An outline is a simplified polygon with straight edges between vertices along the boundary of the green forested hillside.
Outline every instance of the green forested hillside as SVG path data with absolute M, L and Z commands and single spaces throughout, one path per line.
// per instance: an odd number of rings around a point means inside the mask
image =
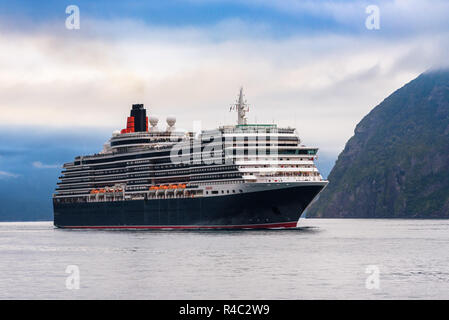
M 329 176 L 329 185 L 322 193 L 319 199 L 309 210 L 308 216 L 322 217 L 373 218 L 380 217 L 403 218 L 449 218 L 449 71 L 443 70 L 424 73 L 391 95 L 369 113 L 356 127 L 354 136 L 348 141 Z

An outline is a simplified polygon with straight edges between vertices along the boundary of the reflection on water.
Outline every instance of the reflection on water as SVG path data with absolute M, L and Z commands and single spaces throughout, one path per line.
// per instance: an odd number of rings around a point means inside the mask
M 27 223 L 0 223 L 0 298 L 33 299 L 59 298 L 64 299 L 253 299 L 346 299 L 449 298 L 449 220 L 327 220 L 307 219 L 300 222 L 300 228 L 291 230 L 175 231 L 148 231 L 66 230 L 54 229 L 51 222 Z M 66 290 L 66 271 L 68 265 L 78 266 L 80 273 L 80 290 Z M 373 265 L 379 268 L 379 289 L 366 289 L 367 267 Z

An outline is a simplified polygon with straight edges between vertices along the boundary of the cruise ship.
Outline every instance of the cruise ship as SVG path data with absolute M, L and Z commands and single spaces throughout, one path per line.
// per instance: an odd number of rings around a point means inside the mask
M 303 146 L 295 128 L 281 128 L 274 124 L 249 124 L 245 115 L 249 110 L 241 88 L 240 94 L 229 110 L 237 112 L 237 124 L 220 127 L 214 130 L 176 130 L 174 117 L 168 117 L 166 129 L 158 128 L 158 118 L 149 115 L 142 104 L 133 104 L 125 129 L 115 131 L 100 153 L 76 157 L 73 162 L 65 163 L 53 197 L 54 225 L 60 228 L 151 229 L 207 229 L 294 228 L 302 214 L 328 183 L 320 174 L 315 164 L 318 148 Z

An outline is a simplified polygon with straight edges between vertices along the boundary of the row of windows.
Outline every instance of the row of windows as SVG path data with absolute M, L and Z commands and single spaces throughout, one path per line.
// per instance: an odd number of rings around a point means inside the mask
M 232 189 L 234 190 L 226 190 L 226 194 L 230 194 L 232 192 L 234 195 L 236 192 L 236 190 Z M 211 191 L 211 194 L 219 194 L 219 191 L 218 190 L 215 190 Z M 221 190 L 221 194 L 225 194 L 225 190 Z M 238 191 L 241 193 L 244 191 L 240 189 Z M 209 191 L 206 191 L 206 194 L 209 194 Z
M 227 156 L 232 154 L 233 156 L 240 155 L 275 155 L 280 154 L 278 155 L 289 154 L 309 154 L 304 152 L 307 150 L 298 149 L 288 150 L 290 149 L 284 150 L 286 149 L 273 149 L 267 148 L 269 149 L 227 149 L 226 152 Z
M 210 180 L 215 179 L 226 179 L 242 177 L 242 174 L 238 172 L 239 173 L 234 173 L 216 174 L 208 175 L 196 177 L 192 177 L 192 181 L 194 178 L 194 181 Z
M 217 181 L 202 181 L 194 182 L 196 183 L 192 186 L 200 186 L 217 185 L 223 185 L 236 184 L 240 184 L 245 182 L 242 180 L 219 180 Z
M 104 162 L 116 161 L 125 160 L 130 160 L 153 157 L 160 157 L 164 156 L 168 157 L 170 154 L 169 150 L 163 151 L 154 151 L 147 153 L 143 153 L 131 155 L 127 155 L 115 157 L 101 157 L 97 159 L 88 159 L 78 160 L 74 162 L 75 165 L 86 164 L 96 164 Z M 137 143 L 147 140 L 145 139 L 134 139 L 136 140 L 118 141 L 113 143 L 118 145 L 124 143 L 131 143 L 131 141 Z M 284 141 L 298 141 L 296 137 L 278 137 L 277 140 Z M 241 140 L 248 142 L 248 136 Z M 238 141 L 235 136 L 232 142 L 240 141 L 240 138 Z M 205 147 L 203 144 L 201 147 L 201 152 Z M 269 137 L 264 138 L 268 141 L 270 141 Z M 189 148 L 191 152 L 195 149 L 193 148 Z M 222 141 L 225 141 L 224 137 Z M 189 145 L 193 146 L 192 143 Z
M 98 177 L 93 179 L 89 178 L 80 179 L 75 181 L 71 180 L 59 182 L 58 184 L 65 184 L 86 182 L 93 181 L 123 180 L 127 178 L 140 177 L 153 177 L 175 175 L 182 175 L 199 173 L 215 171 L 227 171 L 236 170 L 236 166 L 233 165 L 229 166 L 216 166 L 212 167 L 208 166 L 205 166 L 198 168 L 183 170 L 169 171 L 165 172 L 145 173 L 137 173 L 129 174 L 126 176 L 118 176 Z M 123 172 L 126 170 L 121 169 L 119 170 L 113 170 L 116 171 Z M 113 172 L 114 171 L 109 171 L 105 173 Z M 92 174 L 96 176 L 96 173 Z
M 143 166 L 134 167 L 128 168 L 122 168 L 111 170 L 93 170 L 93 172 L 84 172 L 81 174 L 74 175 L 65 173 L 66 174 L 62 177 L 73 178 L 80 176 L 91 175 L 98 175 L 113 174 L 130 172 L 134 171 L 138 171 L 155 170 L 153 171 L 161 170 L 165 170 L 181 168 L 188 168 L 193 166 L 198 167 L 198 166 L 205 167 L 210 167 L 210 164 L 201 163 L 197 164 L 183 163 L 170 163 L 165 165 Z
M 236 170 L 236 166 L 215 166 L 213 167 L 207 166 L 199 168 L 183 170 L 178 170 L 174 172 L 173 171 L 169 172 L 157 172 L 156 171 L 155 176 L 164 176 L 178 174 L 182 175 L 183 174 L 191 174 L 207 172 L 216 171 L 229 171 Z
M 100 170 L 92 172 L 84 172 L 77 174 L 67 174 L 59 178 L 73 178 L 82 177 L 88 175 L 95 175 L 114 174 L 125 173 L 131 171 L 141 171 L 150 170 L 152 166 L 140 166 L 142 167 L 128 168 L 122 168 L 110 170 Z M 153 166 L 154 171 L 159 169 L 166 170 L 192 166 L 186 163 L 175 164 L 171 163 L 172 164 L 161 165 L 157 165 Z M 281 154 L 312 154 L 312 155 L 316 153 L 316 149 L 301 149 L 299 150 L 280 150 Z M 189 172 L 200 172 L 205 170 L 203 169 L 196 169 Z M 239 152 L 239 154 L 244 155 L 248 155 L 248 149 L 243 153 Z M 290 158 L 279 158 L 280 161 L 286 160 L 290 160 Z M 156 176 L 167 175 L 164 173 L 156 173 Z M 187 173 L 187 171 L 180 171 L 179 174 Z M 90 181 L 87 179 L 82 179 L 81 182 Z M 206 164 L 202 164 L 204 167 L 210 167 Z M 231 168 L 225 167 L 227 168 L 222 170 L 231 170 Z M 258 159 L 261 160 L 271 160 L 267 158 L 265 159 Z M 303 162 L 304 158 L 301 158 L 299 160 Z M 235 149 L 234 151 L 234 155 L 237 155 Z M 219 170 L 217 169 L 210 169 L 213 170 Z M 246 157 L 245 160 L 249 160 Z M 139 176 L 144 176 L 142 175 L 136 175 Z M 102 179 L 99 180 L 105 180 L 104 178 Z
M 115 169 L 118 167 L 125 167 L 131 165 L 136 165 L 146 163 L 152 163 L 156 165 L 155 167 L 166 168 L 187 166 L 193 160 L 193 155 L 189 155 L 184 163 L 175 164 L 171 163 L 170 155 L 168 151 L 159 155 L 161 156 L 165 156 L 165 158 L 146 160 L 107 164 L 96 166 L 96 168 L 107 172 L 112 170 L 103 170 L 106 169 Z M 252 149 L 242 149 L 238 150 L 234 149 L 225 149 L 226 155 L 250 155 L 290 154 L 296 154 L 315 155 L 318 149 L 300 149 L 288 150 L 282 149 L 271 150 L 269 148 L 264 150 Z M 115 161 L 124 160 L 130 157 L 142 157 L 157 156 L 154 154 L 141 154 L 130 156 L 117 157 L 113 159 L 84 160 L 84 162 L 90 163 L 96 162 L 96 163 L 105 161 Z M 82 171 L 90 168 L 78 168 L 62 172 L 66 174 L 73 173 L 77 171 L 81 171 L 79 174 L 80 176 L 84 174 Z M 222 158 L 222 163 L 225 163 L 225 159 L 222 154 L 212 157 L 214 159 L 218 159 Z

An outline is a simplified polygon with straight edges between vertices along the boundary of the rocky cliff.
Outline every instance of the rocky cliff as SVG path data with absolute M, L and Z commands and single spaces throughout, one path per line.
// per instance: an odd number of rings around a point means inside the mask
M 347 143 L 343 151 L 339 156 L 328 178 L 330 182 L 319 198 L 308 211 L 308 217 L 349 218 L 449 218 L 449 70 L 426 72 L 392 94 L 376 107 L 356 126 L 354 135 Z

